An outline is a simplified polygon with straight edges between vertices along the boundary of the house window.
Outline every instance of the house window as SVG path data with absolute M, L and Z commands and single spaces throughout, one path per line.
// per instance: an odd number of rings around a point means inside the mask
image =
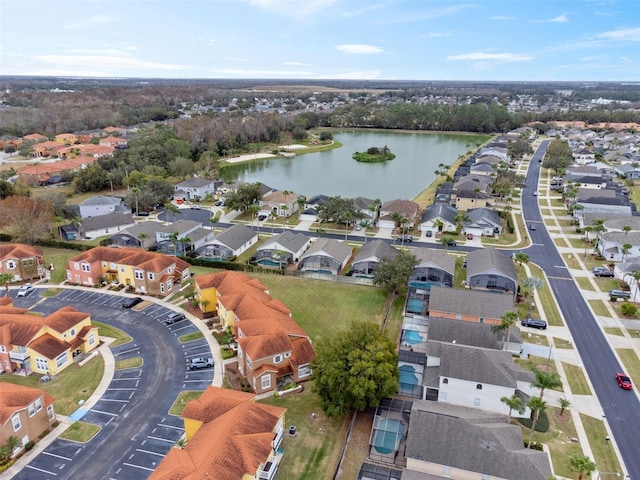
M 125 272 L 125 267 L 123 266 L 120 267 L 120 272 L 123 273 Z
M 160 283 L 160 292 L 163 293 L 164 293 L 165 290 L 164 285 L 163 283 Z
M 73 265 L 75 270 L 79 270 L 80 268 L 79 263 L 75 262 L 74 263 Z
M 34 404 L 30 404 L 28 407 L 29 418 L 34 416 L 36 412 Z
M 102 268 L 106 269 L 107 267 L 107 263 L 108 262 L 104 261 L 102 263 Z
M 311 375 L 312 371 L 308 364 L 304 365 L 299 366 L 298 375 L 300 377 L 305 377 Z
M 261 389 L 263 390 L 267 390 L 271 388 L 271 379 L 270 375 L 263 375 L 261 378 Z
M 58 368 L 59 368 L 64 365 L 68 362 L 68 352 L 65 351 L 57 357 L 56 358 L 56 364 Z
M 135 279 L 142 280 L 144 279 L 144 275 L 142 271 L 136 270 L 134 273 Z
M 443 384 L 448 384 L 448 378 L 444 378 L 442 381 Z
M 290 358 L 291 354 L 290 352 L 287 352 L 284 354 L 285 358 Z
M 111 262 L 110 265 L 110 269 L 112 270 L 116 270 L 117 268 L 117 267 L 116 263 Z
M 14 269 L 16 268 L 16 264 L 15 261 L 11 260 L 8 260 L 6 263 L 7 270 L 8 269 Z
M 168 267 L 167 272 L 169 274 L 171 274 L 173 271 L 173 267 Z
M 94 345 L 95 343 L 95 338 L 93 333 L 91 333 L 88 338 L 88 342 L 90 346 Z
M 282 362 L 283 358 L 282 355 L 279 354 L 274 356 L 274 363 L 277 363 L 275 364 Z
M 482 384 L 477 384 L 476 387 L 477 390 L 482 390 Z
M 48 372 L 48 364 L 46 360 L 42 358 L 36 358 L 36 368 L 41 371 Z
M 47 408 L 47 412 L 49 419 L 53 419 L 55 415 L 54 414 L 54 409 L 53 405 L 49 405 Z
M 474 405 L 475 407 L 479 407 L 481 402 L 481 399 L 479 397 L 475 397 L 474 400 Z
M 19 414 L 12 416 L 12 421 L 14 433 L 15 432 L 21 429 L 21 424 Z
M 479 318 L 479 323 L 484 323 L 484 318 L 482 317 Z
M 67 280 L 71 280 L 72 278 L 72 274 L 70 270 L 67 270 Z
M 6 353 L 6 349 L 4 345 L 0 345 L 0 352 L 2 353 Z
M 74 337 L 76 334 L 76 332 L 75 328 L 72 328 L 70 332 L 70 336 Z
M 172 280 L 169 278 L 167 281 L 167 289 L 168 291 L 172 290 Z
M 148 272 L 148 279 L 150 280 L 154 280 L 154 274 L 150 272 Z
M 90 271 L 90 266 L 88 264 L 84 264 L 83 262 L 82 267 L 82 271 L 85 272 L 90 272 L 91 270 Z
M 35 404 L 36 411 L 38 412 L 42 409 L 43 405 L 42 406 L 42 401 L 39 397 L 35 402 L 34 404 Z

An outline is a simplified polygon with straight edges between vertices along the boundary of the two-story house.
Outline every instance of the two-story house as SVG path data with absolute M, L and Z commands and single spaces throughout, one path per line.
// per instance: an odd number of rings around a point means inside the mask
M 456 289 L 437 286 L 432 286 L 429 301 L 429 315 L 441 317 L 496 325 L 501 323 L 501 317 L 505 312 L 514 310 L 514 296 L 509 294 L 501 294 L 480 290 Z
M 213 196 L 216 192 L 216 188 L 222 184 L 222 182 L 216 180 L 194 176 L 191 178 L 178 183 L 174 187 L 174 197 L 179 196 L 186 200 L 201 200 L 205 198 L 209 195 Z
M 112 213 L 131 213 L 131 210 L 127 208 L 121 198 L 102 195 L 96 195 L 85 200 L 79 204 L 80 214 L 82 218 L 92 217 L 104 215 Z
M 19 446 L 11 453 L 11 457 L 17 455 L 29 441 L 36 441 L 45 432 L 52 430 L 54 425 L 57 420 L 54 409 L 54 399 L 43 390 L 15 384 L 3 382 L 0 391 L 0 445 L 5 445 L 10 437 L 16 437 L 19 441 Z
M 386 228 L 391 229 L 404 226 L 406 228 L 411 229 L 418 219 L 419 205 L 415 202 L 407 200 L 397 199 L 383 203 L 380 208 L 378 220 L 378 226 L 381 228 Z M 401 219 L 405 219 L 404 223 Z
M 293 263 L 298 262 L 304 252 L 308 249 L 312 242 L 312 238 L 302 233 L 297 233 L 290 230 L 287 230 L 282 233 L 268 239 L 261 245 L 258 248 L 252 259 L 257 265 L 270 268 L 276 267 L 283 268 Z
M 255 402 L 255 395 L 211 386 L 206 389 L 199 398 L 188 403 L 183 412 L 185 431 L 187 443 L 183 449 L 172 448 L 148 479 L 153 480 L 182 480 L 212 478 L 228 480 L 242 480 L 253 479 L 272 480 L 276 478 L 278 467 L 282 454 L 286 409 Z
M 259 203 L 260 207 L 263 212 L 273 212 L 279 217 L 291 217 L 299 209 L 299 205 L 298 201 L 299 195 L 293 192 L 281 191 L 271 191 L 263 195 L 263 196 Z
M 189 278 L 190 274 L 188 263 L 178 257 L 126 248 L 96 247 L 70 258 L 67 265 L 67 282 L 81 285 L 92 286 L 100 282 L 103 278 L 110 282 L 116 282 L 133 288 L 138 293 L 163 296 L 173 292 L 176 284 Z
M 44 262 L 42 251 L 38 248 L 33 246 L 21 244 L 0 244 L 0 273 L 5 273 L 13 275 L 12 281 L 19 281 L 30 280 L 36 278 L 41 278 L 45 275 Z

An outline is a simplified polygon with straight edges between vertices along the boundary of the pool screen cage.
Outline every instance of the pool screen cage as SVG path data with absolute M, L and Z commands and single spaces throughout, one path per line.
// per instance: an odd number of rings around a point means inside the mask
M 402 470 L 394 468 L 365 462 L 361 467 L 357 479 L 360 480 L 400 480 L 402 475 Z
M 409 419 L 413 401 L 389 398 L 384 398 L 378 407 L 377 407 L 369 443 L 369 459 L 375 461 L 404 466 L 406 465 L 406 460 L 404 456 L 404 450 L 406 446 L 406 439 L 409 426 Z

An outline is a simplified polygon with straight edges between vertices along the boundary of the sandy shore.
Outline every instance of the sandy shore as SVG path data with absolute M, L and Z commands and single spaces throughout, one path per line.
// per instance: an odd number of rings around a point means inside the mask
M 266 153 L 259 153 L 257 154 L 250 154 L 242 155 L 238 157 L 228 158 L 224 159 L 225 162 L 230 163 L 239 163 L 247 161 L 276 157 L 277 155 Z

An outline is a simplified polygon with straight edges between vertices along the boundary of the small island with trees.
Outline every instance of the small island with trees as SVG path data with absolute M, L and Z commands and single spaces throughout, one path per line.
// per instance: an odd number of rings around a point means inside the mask
M 386 145 L 382 148 L 376 147 L 372 147 L 368 148 L 366 152 L 355 152 L 352 156 L 353 159 L 359 162 L 373 163 L 380 162 L 384 162 L 395 159 L 395 154 L 391 153 Z

